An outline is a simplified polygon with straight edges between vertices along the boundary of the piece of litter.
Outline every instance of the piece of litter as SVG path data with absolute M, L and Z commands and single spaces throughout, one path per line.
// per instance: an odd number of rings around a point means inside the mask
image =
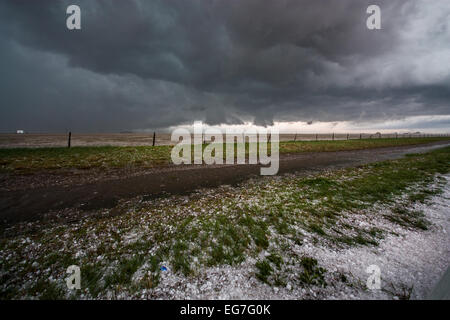
M 160 269 L 162 271 L 167 271 L 167 268 L 165 266 L 161 266 Z

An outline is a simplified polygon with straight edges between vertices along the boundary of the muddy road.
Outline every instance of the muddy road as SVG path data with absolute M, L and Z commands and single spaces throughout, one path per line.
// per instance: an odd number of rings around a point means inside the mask
M 158 197 L 167 194 L 184 194 L 200 188 L 209 187 L 214 187 L 225 184 L 233 185 L 247 179 L 259 176 L 260 169 L 259 165 L 225 165 L 217 166 L 194 165 L 190 166 L 173 166 L 154 170 L 141 175 L 128 177 L 96 181 L 79 185 L 63 186 L 59 185 L 12 191 L 0 190 L 0 220 L 3 225 L 21 221 L 34 220 L 49 212 L 56 213 L 59 209 L 70 208 L 78 208 L 86 211 L 114 207 L 119 199 L 126 199 L 141 195 L 147 198 Z M 373 162 L 400 158 L 409 153 L 419 153 L 450 145 L 448 140 L 424 145 L 393 147 L 350 151 L 291 154 L 280 155 L 280 167 L 279 174 L 290 173 L 306 174 L 328 169 L 335 169 L 356 166 Z

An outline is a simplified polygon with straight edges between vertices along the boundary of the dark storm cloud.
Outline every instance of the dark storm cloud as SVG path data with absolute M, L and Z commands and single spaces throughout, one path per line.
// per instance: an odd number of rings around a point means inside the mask
M 79 1 L 26 1 L 14 0 L 0 3 L 1 128 L 5 130 L 21 127 L 45 130 L 60 130 L 65 127 L 95 131 L 164 127 L 200 120 L 213 124 L 230 124 L 252 121 L 266 126 L 276 120 L 327 121 L 398 118 L 416 115 L 450 114 L 449 68 L 443 65 L 446 58 L 450 57 L 448 43 L 450 32 L 447 18 L 450 8 L 444 0 L 431 3 L 421 0 L 339 0 L 279 0 L 275 1 L 243 0 Z M 79 4 L 82 12 L 82 31 L 70 31 L 65 27 L 66 9 L 69 4 Z M 368 4 L 378 4 L 382 9 L 382 31 L 370 31 L 365 27 Z

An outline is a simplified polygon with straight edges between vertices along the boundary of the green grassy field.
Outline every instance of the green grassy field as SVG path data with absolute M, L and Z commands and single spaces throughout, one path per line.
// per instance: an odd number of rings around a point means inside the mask
M 163 165 L 167 165 L 171 163 L 170 157 L 172 146 L 161 146 L 149 147 L 145 146 L 135 147 L 118 147 L 106 146 L 104 147 L 86 147 L 60 148 L 22 148 L 0 149 L 0 172 L 31 172 L 39 170 L 78 169 L 105 168 L 117 168 L 130 167 L 149 168 Z M 411 138 L 407 139 L 370 139 L 354 140 L 322 141 L 280 142 L 280 153 L 321 152 L 347 150 L 355 150 L 371 148 L 407 145 L 425 143 L 443 140 L 443 138 Z
M 255 278 L 271 286 L 285 287 L 287 275 L 295 274 L 294 285 L 303 287 L 326 286 L 326 276 L 330 271 L 323 268 L 315 257 L 298 255 L 294 249 L 308 243 L 322 243 L 337 249 L 358 246 L 376 246 L 389 231 L 371 224 L 362 225 L 353 220 L 353 216 L 362 215 L 392 223 L 402 228 L 421 231 L 431 227 L 423 212 L 412 210 L 411 206 L 440 193 L 440 184 L 445 183 L 441 175 L 450 173 L 450 147 L 418 155 L 409 155 L 405 158 L 303 177 L 292 175 L 257 179 L 238 186 L 204 190 L 189 196 L 172 196 L 155 200 L 140 199 L 122 204 L 116 210 L 122 213 L 111 217 L 101 213 L 67 224 L 59 222 L 19 224 L 3 231 L 0 241 L 1 275 L 0 298 L 80 298 L 80 294 L 88 298 L 105 298 L 107 292 L 124 293 L 129 297 L 140 297 L 142 291 L 149 292 L 159 286 L 160 266 L 164 263 L 171 272 L 183 277 L 196 277 L 204 268 L 227 265 L 237 266 L 250 257 L 255 261 L 251 267 Z M 66 268 L 72 264 L 81 266 L 83 289 L 74 293 L 65 287 Z M 345 283 L 349 275 L 339 275 Z

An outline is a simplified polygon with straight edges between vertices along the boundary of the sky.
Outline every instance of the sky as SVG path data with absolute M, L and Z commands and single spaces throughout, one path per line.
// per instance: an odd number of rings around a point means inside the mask
M 106 132 L 162 130 L 201 121 L 209 125 L 278 126 L 287 130 L 308 132 L 321 131 L 400 131 L 450 132 L 450 0 L 224 0 L 86 0 L 54 1 L 2 0 L 0 7 L 0 133 L 22 129 L 32 132 Z M 66 9 L 73 3 L 81 8 L 81 30 L 69 30 L 66 26 Z M 373 3 L 381 8 L 381 30 L 368 30 L 366 8 Z

